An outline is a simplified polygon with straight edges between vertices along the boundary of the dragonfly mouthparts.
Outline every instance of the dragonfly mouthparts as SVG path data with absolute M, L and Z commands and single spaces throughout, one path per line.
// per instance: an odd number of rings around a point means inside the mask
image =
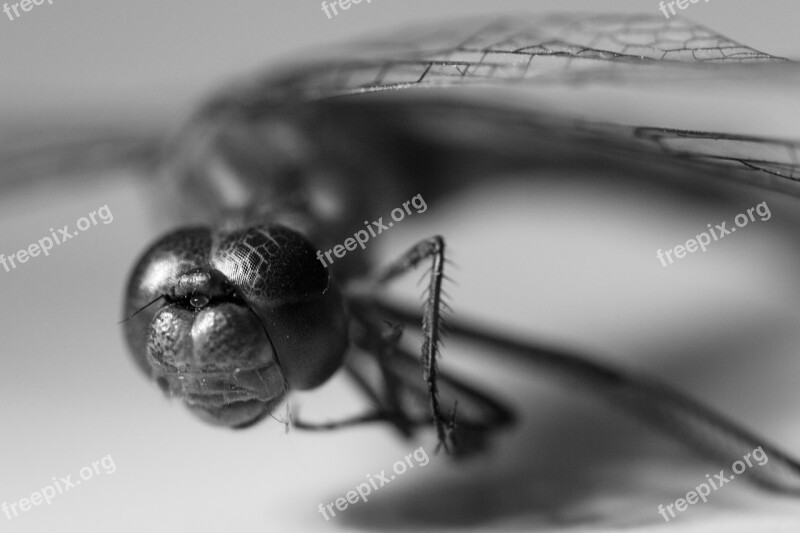
M 188 393 L 184 394 L 183 399 L 186 404 L 192 406 L 217 408 L 227 406 L 235 402 L 258 401 L 264 401 L 245 391 L 229 391 L 222 390 L 218 391 L 207 391 Z
M 256 368 L 237 368 L 230 371 L 207 371 L 167 369 L 159 373 L 158 378 L 164 388 L 169 394 L 180 397 L 186 405 L 203 415 L 217 417 L 219 412 L 227 413 L 240 407 L 248 410 L 265 411 L 282 400 L 286 392 L 286 387 L 281 372 L 275 362 Z M 224 422 L 227 425 L 237 425 Z

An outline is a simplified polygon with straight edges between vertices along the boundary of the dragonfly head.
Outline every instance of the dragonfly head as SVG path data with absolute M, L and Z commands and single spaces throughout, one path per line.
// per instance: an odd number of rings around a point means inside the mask
M 347 329 L 341 294 L 331 282 L 328 272 L 317 259 L 313 248 L 302 235 L 281 225 L 263 225 L 223 232 L 202 228 L 179 229 L 161 238 L 146 251 L 132 272 L 126 295 L 125 312 L 130 318 L 125 321 L 127 341 L 139 366 L 167 392 L 181 397 L 188 407 L 200 417 L 214 424 L 241 427 L 258 421 L 282 401 L 289 389 L 310 389 L 323 383 L 341 366 L 347 345 Z

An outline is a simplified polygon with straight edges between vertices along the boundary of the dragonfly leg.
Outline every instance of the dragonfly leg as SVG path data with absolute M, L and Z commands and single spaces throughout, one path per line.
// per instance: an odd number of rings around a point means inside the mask
M 447 329 L 453 336 L 491 348 L 498 361 L 507 361 L 530 366 L 532 370 L 561 379 L 575 390 L 583 390 L 661 431 L 673 438 L 681 441 L 709 458 L 729 464 L 757 450 L 770 459 L 763 467 L 749 471 L 749 476 L 756 482 L 769 489 L 800 496 L 800 462 L 764 437 L 752 432 L 726 416 L 669 387 L 644 376 L 633 374 L 582 355 L 544 345 L 523 342 L 486 330 L 480 324 L 461 321 L 451 321 Z M 417 324 L 421 318 L 418 312 L 409 311 L 388 301 L 372 298 L 372 312 L 404 324 Z
M 448 373 L 439 372 L 439 392 L 450 400 L 450 421 L 447 437 L 453 448 L 453 452 L 461 457 L 486 450 L 487 438 L 497 429 L 511 425 L 516 420 L 513 411 L 498 400 L 474 386 Z M 397 347 L 387 370 L 401 379 L 407 391 L 421 401 L 426 399 L 428 392 L 425 387 L 416 377 L 418 363 L 413 354 L 401 347 Z M 458 421 L 455 420 L 458 412 Z
M 442 309 L 447 307 L 443 300 L 442 283 L 444 279 L 444 240 L 438 235 L 418 243 L 368 281 L 355 284 L 348 291 L 353 317 L 366 331 L 356 341 L 364 351 L 375 355 L 384 378 L 386 406 L 393 412 L 407 412 L 412 409 L 409 404 L 427 403 L 430 419 L 436 429 L 438 442 L 437 451 L 441 448 L 463 455 L 482 449 L 485 439 L 491 429 L 510 424 L 514 418 L 511 410 L 477 389 L 440 372 L 437 365 L 442 331 Z M 421 322 L 423 340 L 421 357 L 417 358 L 399 346 L 400 327 L 386 322 L 381 329 L 377 322 L 382 314 L 376 304 L 376 289 L 411 271 L 421 262 L 428 258 L 433 259 Z M 456 425 L 456 412 L 463 412 L 456 398 L 465 400 L 467 417 Z M 443 384 L 446 388 L 449 405 L 449 414 L 445 416 L 445 409 L 440 398 L 440 388 Z M 424 376 L 422 384 L 417 378 L 420 359 Z M 448 445 L 453 444 L 453 451 Z
M 294 422 L 299 429 L 332 430 L 375 422 L 388 422 L 408 439 L 416 430 L 429 426 L 434 420 L 430 412 L 427 384 L 419 379 L 419 358 L 398 344 L 403 330 L 399 324 L 381 320 L 377 307 L 370 302 L 354 299 L 350 305 L 357 328 L 352 340 L 359 349 L 352 352 L 346 363 L 346 370 L 375 407 L 374 411 L 342 420 L 318 424 Z M 451 407 L 449 430 L 446 437 L 456 457 L 463 457 L 485 450 L 488 436 L 496 429 L 510 424 L 515 420 L 512 411 L 494 398 L 447 373 L 440 372 L 438 385 L 442 394 Z M 460 413 L 458 423 L 454 422 L 456 410 Z
M 375 410 L 362 415 L 358 415 L 335 421 L 320 423 L 305 422 L 298 419 L 293 420 L 292 425 L 298 429 L 318 431 L 336 430 L 376 422 L 395 422 L 395 417 L 389 412 L 379 410 Z M 426 424 L 430 422 L 426 421 L 420 421 L 420 424 Z
M 366 413 L 331 422 L 319 423 L 313 423 L 301 421 L 295 417 L 292 424 L 299 429 L 308 430 L 334 430 L 377 422 L 389 422 L 401 433 L 406 437 L 410 437 L 414 429 L 421 426 L 428 426 L 431 421 L 429 417 L 413 420 L 403 411 L 399 408 L 399 392 L 398 388 L 383 387 L 388 380 L 377 386 L 371 383 L 368 377 L 369 372 L 359 366 L 348 363 L 346 369 L 351 377 L 362 391 L 375 406 L 375 409 Z M 384 390 L 388 394 L 381 394 Z
M 365 335 L 355 341 L 366 353 L 375 355 L 383 383 L 380 387 L 383 393 L 377 400 L 376 404 L 381 406 L 391 413 L 403 413 L 402 398 L 402 380 L 389 370 L 388 362 L 393 356 L 403 333 L 403 326 L 399 323 L 384 321 L 379 325 L 374 324 L 362 317 L 362 324 L 365 328 Z M 396 424 L 397 429 L 406 436 L 411 436 L 412 428 L 407 424 Z M 351 361 L 348 367 L 352 375 L 360 375 Z M 364 386 L 368 386 L 365 381 Z M 404 417 L 407 421 L 409 417 Z
M 402 336 L 403 326 L 397 323 L 384 322 L 380 324 L 366 318 L 359 314 L 358 322 L 362 330 L 355 335 L 353 341 L 362 351 L 352 353 L 345 365 L 345 369 L 358 387 L 375 407 L 374 411 L 361 415 L 330 423 L 314 424 L 296 421 L 295 426 L 301 429 L 330 430 L 374 422 L 390 422 L 404 437 L 410 437 L 416 427 L 429 425 L 431 420 L 427 417 L 413 421 L 403 409 L 401 400 L 402 390 L 402 380 L 388 369 L 385 361 L 393 355 L 394 349 Z
M 442 411 L 438 395 L 438 370 L 437 361 L 442 329 L 442 283 L 444 279 L 444 239 L 437 235 L 419 242 L 377 274 L 371 284 L 375 286 L 385 285 L 403 275 L 412 271 L 425 259 L 432 259 L 432 265 L 424 305 L 422 326 L 423 340 L 421 359 L 423 378 L 426 383 L 431 413 L 437 434 L 439 447 L 444 446 L 447 451 L 448 436 L 452 432 L 454 420 L 445 416 Z

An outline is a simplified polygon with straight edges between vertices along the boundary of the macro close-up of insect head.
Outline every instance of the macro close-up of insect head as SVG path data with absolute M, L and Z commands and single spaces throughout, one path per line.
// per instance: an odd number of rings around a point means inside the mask
M 333 0 L 319 2 L 126 2 L 23 0 L 0 5 L 0 192 L 0 298 L 2 313 L 0 531 L 555 531 L 800 532 L 800 281 L 800 40 L 796 30 L 800 8 L 787 0 L 563 1 L 524 2 Z

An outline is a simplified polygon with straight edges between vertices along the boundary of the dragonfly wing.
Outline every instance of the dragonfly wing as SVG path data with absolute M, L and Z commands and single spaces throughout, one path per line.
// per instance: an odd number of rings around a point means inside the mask
M 607 15 L 588 17 L 557 15 L 537 18 L 521 17 L 476 23 L 462 22 L 432 29 L 425 28 L 365 42 L 340 52 L 340 59 L 324 59 L 278 76 L 255 77 L 212 100 L 199 114 L 202 118 L 222 107 L 236 106 L 252 121 L 261 113 L 289 104 L 317 102 L 348 95 L 361 106 L 365 93 L 382 93 L 384 110 L 396 107 L 394 130 L 405 117 L 415 118 L 419 135 L 436 131 L 440 138 L 450 138 L 452 147 L 464 141 L 462 133 L 469 128 L 482 134 L 469 148 L 500 164 L 500 154 L 531 149 L 527 142 L 544 123 L 569 133 L 570 142 L 594 146 L 594 150 L 621 151 L 640 159 L 662 153 L 688 160 L 758 170 L 743 179 L 764 186 L 795 191 L 800 157 L 797 143 L 782 140 L 662 127 L 658 122 L 630 127 L 573 120 L 556 121 L 537 111 L 537 89 L 544 85 L 629 84 L 644 81 L 661 83 L 666 80 L 707 79 L 730 79 L 734 84 L 747 85 L 755 78 L 769 78 L 793 88 L 800 72 L 794 63 L 751 48 L 697 24 L 678 18 Z M 37 142 L 0 153 L 4 184 L 22 184 L 57 173 L 104 170 L 116 166 L 157 162 L 165 148 L 162 135 L 114 135 L 92 133 L 76 137 L 75 132 L 61 133 L 56 143 Z M 466 88 L 469 101 L 460 106 L 438 104 L 439 110 L 424 105 L 400 103 L 409 95 L 444 96 L 441 101 L 460 99 Z M 510 90 L 525 105 L 504 109 L 496 105 Z M 426 88 L 448 89 L 446 93 L 414 90 Z M 477 113 L 479 107 L 499 109 Z
M 105 130 L 86 128 L 83 124 L 75 124 L 45 131 L 25 132 L 24 128 L 13 128 L 0 132 L 0 145 L 4 146 L 0 154 L 0 182 L 6 192 L 22 187 L 49 183 L 53 180 L 62 180 L 66 175 L 80 174 L 83 179 L 96 179 L 102 171 L 133 167 L 140 169 L 148 169 L 154 166 L 161 155 L 164 143 L 161 135 L 154 133 L 146 133 L 123 129 Z
M 500 105 L 490 102 L 450 99 L 426 93 L 405 98 L 395 94 L 325 102 L 331 122 L 347 119 L 356 127 L 344 130 L 357 144 L 360 130 L 367 131 L 373 139 L 391 131 L 382 142 L 383 146 L 398 145 L 397 139 L 415 141 L 417 150 L 430 153 L 437 161 L 438 176 L 427 176 L 427 182 L 447 180 L 440 170 L 461 161 L 458 180 L 462 178 L 466 166 L 474 173 L 494 176 L 516 169 L 535 175 L 541 171 L 544 163 L 563 166 L 600 160 L 617 166 L 629 165 L 628 173 L 664 180 L 679 174 L 688 182 L 700 185 L 736 181 L 800 196 L 800 142 L 785 139 L 709 131 L 686 130 L 653 126 L 635 126 L 585 120 L 512 105 Z M 368 147 L 376 144 L 365 140 Z M 444 184 L 454 189 L 457 184 Z
M 735 134 L 717 130 L 698 131 L 696 127 L 667 128 L 661 119 L 629 125 L 614 124 L 614 117 L 601 121 L 553 116 L 542 112 L 548 105 L 540 99 L 542 87 L 564 87 L 578 92 L 600 84 L 618 90 L 633 87 L 642 94 L 668 82 L 680 86 L 688 80 L 741 88 L 737 109 L 767 104 L 753 97 L 762 83 L 791 96 L 800 78 L 798 64 L 751 48 L 702 26 L 679 18 L 607 15 L 586 17 L 554 16 L 536 18 L 522 17 L 494 21 L 488 24 L 460 23 L 364 42 L 342 52 L 339 59 L 327 58 L 292 69 L 281 75 L 252 78 L 213 99 L 200 116 L 232 108 L 252 122 L 284 106 L 299 115 L 310 109 L 340 106 L 349 110 L 353 122 L 368 122 L 375 111 L 393 119 L 383 121 L 386 130 L 414 129 L 410 134 L 419 138 L 437 136 L 438 146 L 485 155 L 485 160 L 503 164 L 499 156 L 533 150 L 531 139 L 543 140 L 549 127 L 555 134 L 547 144 L 564 146 L 557 154 L 579 145 L 640 160 L 662 156 L 717 167 L 716 173 L 729 173 L 732 166 L 739 170 L 732 175 L 759 186 L 798 192 L 800 143 L 771 137 Z
M 666 67 L 714 67 L 747 64 L 785 64 L 787 60 L 750 48 L 705 27 L 680 18 L 668 19 L 642 15 L 605 15 L 590 17 L 554 15 L 545 17 L 520 17 L 479 24 L 462 22 L 447 26 L 401 33 L 393 37 L 363 42 L 343 51 L 346 60 L 325 59 L 279 78 L 264 78 L 274 91 L 269 97 L 282 99 L 315 98 L 416 87 L 467 85 L 506 85 L 512 82 L 577 82 L 607 80 L 616 82 L 625 77 L 664 76 Z M 700 74 L 705 70 L 676 68 L 681 76 Z

